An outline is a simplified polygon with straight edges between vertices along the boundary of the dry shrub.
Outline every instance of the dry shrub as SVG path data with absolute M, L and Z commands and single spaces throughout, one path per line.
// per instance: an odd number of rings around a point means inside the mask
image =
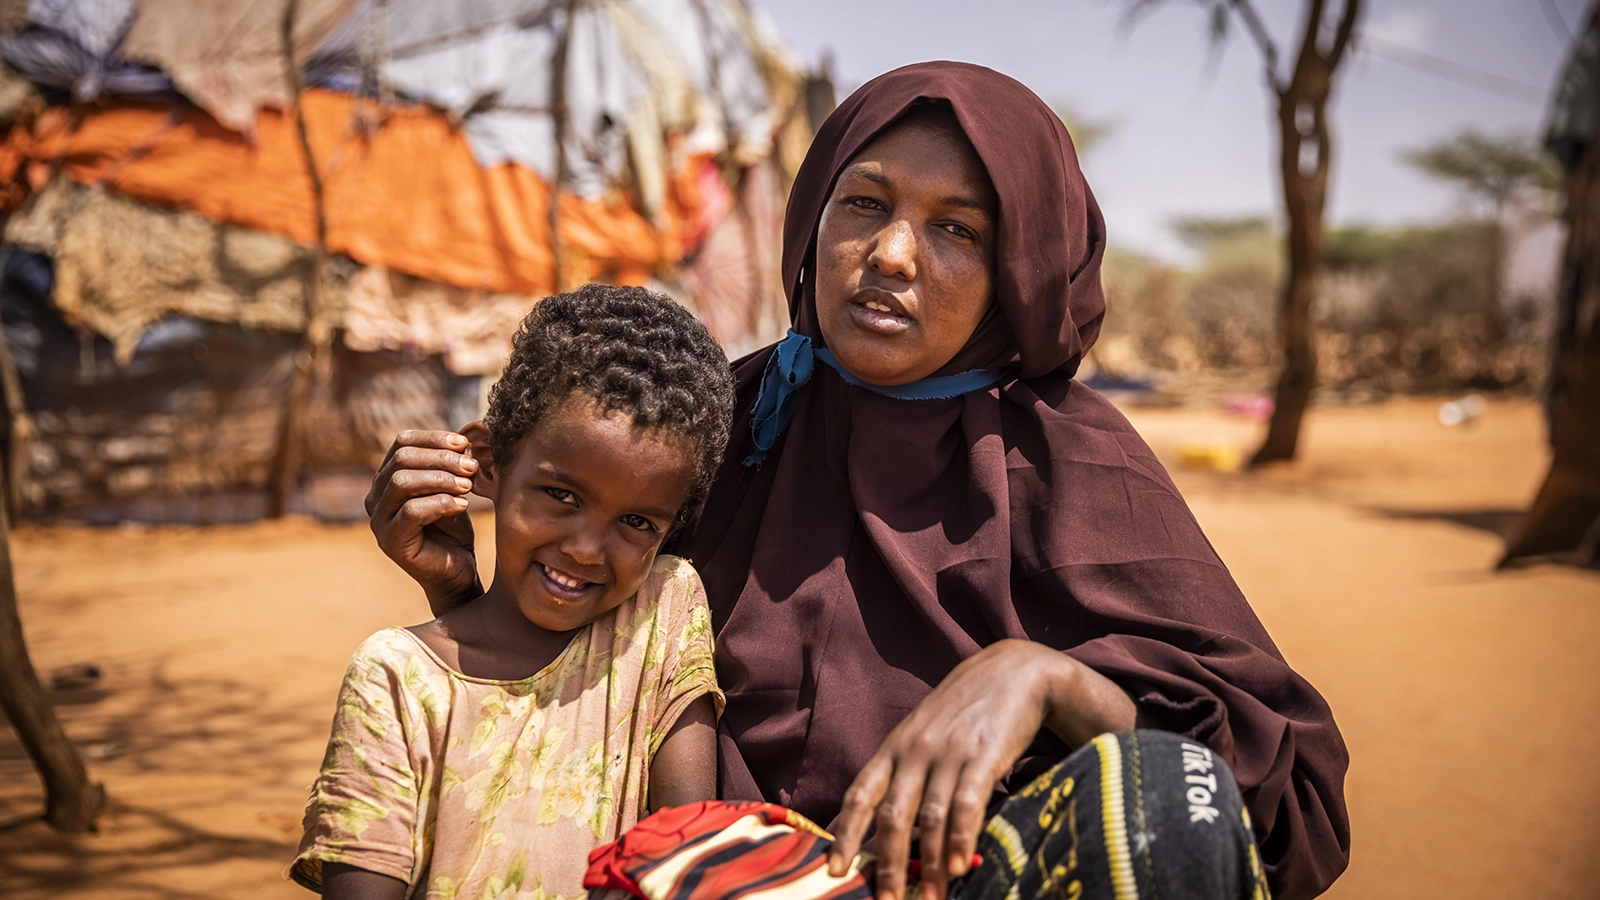
M 1502 300 L 1496 291 L 1498 242 L 1492 225 L 1471 222 L 1401 230 L 1343 229 L 1331 232 L 1316 314 L 1319 379 L 1325 388 L 1350 393 L 1438 393 L 1472 389 L 1533 391 L 1544 378 L 1549 305 L 1529 296 Z M 1281 239 L 1263 224 L 1258 230 L 1244 227 L 1254 220 L 1235 220 L 1199 240 L 1200 263 L 1187 270 L 1138 254 L 1114 253 L 1107 256 L 1103 272 L 1109 312 L 1094 362 L 1112 375 L 1131 376 L 1145 371 L 1243 373 L 1271 370 L 1277 364 L 1276 301 L 1283 273 Z

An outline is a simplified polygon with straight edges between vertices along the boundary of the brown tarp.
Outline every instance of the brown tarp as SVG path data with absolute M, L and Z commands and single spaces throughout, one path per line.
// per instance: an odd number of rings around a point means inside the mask
M 150 326 L 175 314 L 222 323 L 294 333 L 305 329 L 311 252 L 285 237 L 213 222 L 197 214 L 136 203 L 106 189 L 81 186 L 58 177 L 6 223 L 6 242 L 53 258 L 55 275 L 54 304 L 69 324 L 84 327 L 113 341 L 117 363 L 128 364 L 141 337 Z M 535 300 L 525 295 L 495 293 L 432 282 L 377 267 L 364 268 L 342 259 L 327 271 L 325 301 L 347 347 L 364 353 L 395 349 L 416 356 L 442 355 L 449 370 L 460 375 L 496 373 L 509 350 L 510 337 Z
M 126 366 L 146 328 L 174 314 L 251 327 L 296 333 L 305 327 L 311 256 L 308 250 L 283 237 L 214 223 L 197 214 L 139 204 L 101 188 L 84 188 L 66 179 L 57 179 L 32 199 L 28 206 L 6 224 L 7 242 L 54 258 L 54 304 L 69 324 L 88 328 L 113 342 L 116 362 Z M 343 299 L 342 279 L 333 278 L 329 295 L 336 312 Z
M 258 107 L 286 108 L 290 103 L 282 30 L 288 0 L 139 0 L 139 12 L 123 44 L 121 53 L 127 60 L 151 63 L 167 74 L 180 92 L 227 128 L 253 135 Z M 294 57 L 300 61 L 355 7 L 355 0 L 295 0 Z
M 351 278 L 344 302 L 344 344 L 357 351 L 403 350 L 416 354 L 441 356 L 446 367 L 458 375 L 498 373 L 510 350 L 510 340 L 535 300 L 524 295 L 494 293 L 432 282 L 373 266 L 360 270 Z

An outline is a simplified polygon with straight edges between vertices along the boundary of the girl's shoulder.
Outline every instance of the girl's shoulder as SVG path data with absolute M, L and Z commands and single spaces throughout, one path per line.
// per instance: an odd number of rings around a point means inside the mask
M 656 559 L 649 575 L 639 591 L 638 599 L 642 606 L 651 603 L 659 604 L 664 609 L 688 609 L 697 604 L 705 605 L 705 591 L 698 572 L 690 561 L 682 557 L 669 554 L 659 554 Z
M 706 610 L 705 591 L 698 573 L 688 559 L 668 554 L 659 554 L 649 574 L 636 595 L 616 611 L 616 627 L 630 634 L 652 622 L 655 631 L 676 630 L 695 616 L 697 610 Z
M 660 553 L 656 558 L 646 582 L 646 586 L 657 580 L 682 586 L 690 586 L 699 584 L 699 573 L 688 559 L 668 553 Z
M 358 646 L 351 659 L 352 667 L 378 668 L 401 674 L 410 666 L 420 663 L 429 668 L 440 667 L 444 664 L 431 649 L 416 635 L 406 628 L 395 626 L 378 631 L 367 638 Z

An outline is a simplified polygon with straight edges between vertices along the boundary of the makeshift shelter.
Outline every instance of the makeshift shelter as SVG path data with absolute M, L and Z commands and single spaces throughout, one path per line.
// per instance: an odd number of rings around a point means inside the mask
M 280 483 L 278 503 L 333 518 L 359 516 L 363 481 L 398 429 L 457 427 L 473 416 L 519 319 L 538 298 L 588 280 L 654 285 L 693 307 L 734 355 L 780 335 L 785 318 L 776 269 L 783 194 L 810 132 L 804 80 L 740 0 L 288 0 L 243 4 L 214 0 L 29 0 L 25 26 L 0 37 L 0 56 L 35 88 L 39 99 L 13 103 L 0 83 L 0 115 L 15 118 L 0 151 L 0 206 L 10 213 L 1 314 L 22 397 L 12 397 L 11 494 L 34 514 L 166 520 L 245 519 L 260 514 L 269 485 Z
M 1563 256 L 1550 378 L 1545 397 L 1551 464 L 1530 508 L 1509 538 L 1500 568 L 1547 557 L 1600 568 L 1600 3 L 1591 4 L 1585 26 L 1575 40 L 1553 99 L 1545 145 L 1560 162 L 1566 175 L 1564 216 L 1568 234 Z

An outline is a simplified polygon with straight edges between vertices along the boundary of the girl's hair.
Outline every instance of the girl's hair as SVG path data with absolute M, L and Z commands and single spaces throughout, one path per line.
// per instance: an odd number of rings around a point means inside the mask
M 626 413 L 639 426 L 663 430 L 691 441 L 699 457 L 694 485 L 673 526 L 681 526 L 697 512 L 728 441 L 735 387 L 727 357 L 710 333 L 690 312 L 668 297 L 637 287 L 591 284 L 540 301 L 521 323 L 502 377 L 491 391 L 485 420 L 495 460 L 511 461 L 519 443 L 544 416 L 580 391 L 605 411 Z

